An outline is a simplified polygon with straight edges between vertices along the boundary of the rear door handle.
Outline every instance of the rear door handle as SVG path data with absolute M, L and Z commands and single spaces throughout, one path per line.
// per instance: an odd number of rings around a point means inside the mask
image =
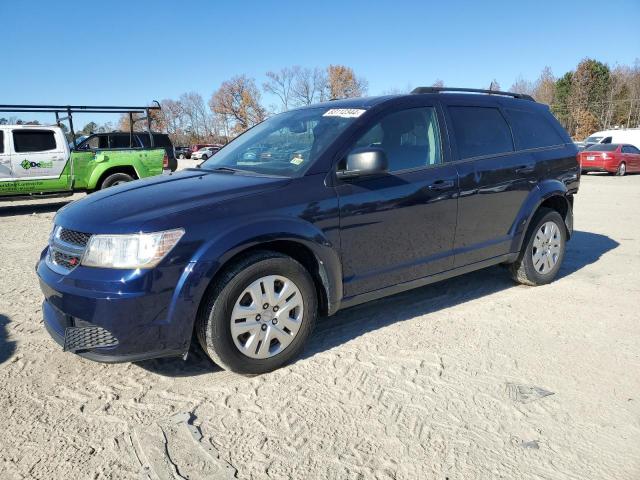
M 534 165 L 528 164 L 530 165 L 524 165 L 520 166 L 515 169 L 515 173 L 530 173 L 534 172 L 535 168 Z
M 448 189 L 454 187 L 454 181 L 450 180 L 438 180 L 427 186 L 429 190 L 443 190 Z

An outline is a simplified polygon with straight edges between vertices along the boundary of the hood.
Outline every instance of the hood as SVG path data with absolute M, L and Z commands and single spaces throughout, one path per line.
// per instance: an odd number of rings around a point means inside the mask
M 195 209 L 208 209 L 219 203 L 243 196 L 252 195 L 263 191 L 282 187 L 291 181 L 287 178 L 243 175 L 235 173 L 224 173 L 193 169 L 183 171 L 170 175 L 162 175 L 115 186 L 89 195 L 62 208 L 56 216 L 55 223 L 71 229 L 88 233 L 127 233 L 155 230 L 159 224 L 165 223 L 179 214 Z M 169 224 L 166 228 L 174 227 Z

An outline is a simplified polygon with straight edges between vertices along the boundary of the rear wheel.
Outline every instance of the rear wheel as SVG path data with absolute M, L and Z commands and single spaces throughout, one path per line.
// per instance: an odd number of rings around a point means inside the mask
M 554 210 L 543 208 L 538 211 L 532 222 L 525 238 L 525 245 L 517 261 L 510 265 L 510 269 L 513 279 L 519 283 L 532 286 L 547 284 L 554 280 L 559 270 L 564 257 L 566 240 L 566 226 L 560 214 Z
M 226 369 L 245 374 L 257 374 L 272 371 L 299 355 L 314 327 L 317 315 L 317 298 L 312 278 L 304 267 L 293 259 L 276 252 L 263 251 L 255 253 L 239 262 L 226 271 L 220 280 L 208 293 L 197 319 L 197 334 L 200 344 L 213 361 Z
M 625 162 L 621 162 L 619 165 L 617 170 L 615 174 L 617 176 L 624 176 L 626 173 L 626 166 Z
M 101 184 L 100 189 L 104 189 L 113 186 L 129 182 L 134 180 L 133 176 L 123 173 L 115 173 L 106 177 Z
M 204 154 L 203 154 L 201 158 L 203 161 L 208 159 L 208 156 Z
M 186 158 L 185 155 L 186 154 L 180 154 L 179 157 L 179 159 L 184 160 Z

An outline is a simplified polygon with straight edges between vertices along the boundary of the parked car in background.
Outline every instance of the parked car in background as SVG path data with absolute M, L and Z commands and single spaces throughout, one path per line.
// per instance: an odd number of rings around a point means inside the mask
M 191 147 L 181 146 L 179 147 L 175 147 L 175 149 L 176 155 L 178 159 L 190 159 L 192 154 L 192 150 Z
M 205 147 L 210 147 L 220 149 L 221 147 L 221 145 L 213 144 L 196 144 L 191 147 L 192 153 L 194 153 Z
M 506 264 L 516 282 L 534 286 L 550 283 L 558 274 L 573 227 L 573 196 L 579 190 L 580 174 L 575 145 L 547 107 L 522 94 L 472 90 L 475 94 L 446 93 L 448 89 L 425 87 L 404 95 L 338 100 L 276 114 L 243 134 L 197 168 L 88 196 L 57 212 L 48 246 L 43 251 L 36 269 L 45 299 L 43 306 L 44 326 L 64 349 L 97 361 L 132 361 L 161 356 L 185 356 L 195 336 L 213 361 L 233 371 L 255 374 L 274 370 L 299 354 L 312 332 L 318 315 L 334 315 L 338 310 L 497 264 Z M 69 241 L 75 245 L 69 257 L 61 257 Z M 266 156 L 263 147 L 278 154 Z
M 596 132 L 592 134 L 584 140 L 578 143 L 582 148 L 580 149 L 585 149 L 595 144 L 631 144 L 640 150 L 640 128 L 630 128 L 628 129 L 615 129 Z
M 582 173 L 595 172 L 606 172 L 619 176 L 623 176 L 627 173 L 640 173 L 640 149 L 631 144 L 594 144 L 579 153 L 579 160 Z
M 151 148 L 151 142 L 148 132 L 133 132 L 130 136 L 130 132 L 112 131 L 114 132 L 97 133 L 81 137 L 76 141 L 76 150 L 82 151 L 87 150 L 94 151 L 104 149 L 146 149 Z M 163 148 L 167 155 L 167 164 L 166 169 L 173 171 L 177 170 L 177 162 L 174 148 L 170 138 L 167 134 L 153 132 L 154 148 Z
M 199 150 L 193 153 L 191 158 L 194 160 L 206 160 L 216 153 L 219 149 L 218 147 L 204 147 Z

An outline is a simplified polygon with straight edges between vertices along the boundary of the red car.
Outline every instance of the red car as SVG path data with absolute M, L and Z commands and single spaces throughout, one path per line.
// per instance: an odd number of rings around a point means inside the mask
M 586 173 L 594 171 L 599 172 L 606 172 L 620 176 L 630 173 L 640 173 L 640 150 L 633 145 L 625 144 L 595 144 L 580 152 L 578 156 L 582 172 Z

